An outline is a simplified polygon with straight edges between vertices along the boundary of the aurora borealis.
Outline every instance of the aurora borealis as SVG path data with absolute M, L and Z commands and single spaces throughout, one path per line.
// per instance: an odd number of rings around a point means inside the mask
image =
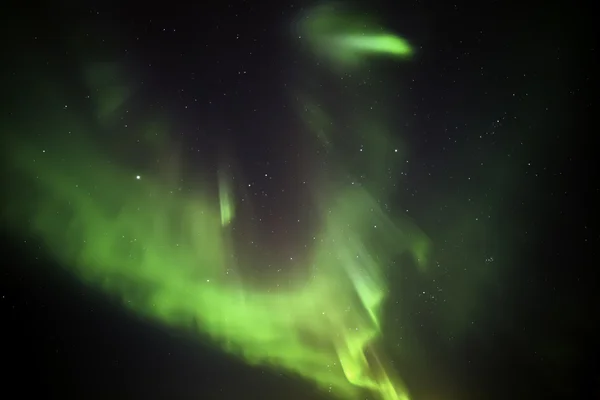
M 454 364 L 468 371 L 487 369 L 486 355 L 503 344 L 555 366 L 576 356 L 551 337 L 523 342 L 519 335 L 541 338 L 530 317 L 518 317 L 523 299 L 535 296 L 535 276 L 528 266 L 537 255 L 533 248 L 545 220 L 533 213 L 542 175 L 563 176 L 546 161 L 557 155 L 543 148 L 533 131 L 550 119 L 547 106 L 535 101 L 544 86 L 531 79 L 525 87 L 480 83 L 486 95 L 476 96 L 478 85 L 445 84 L 442 78 L 458 58 L 438 59 L 442 46 L 429 43 L 419 18 L 335 2 L 273 11 L 273 26 L 257 22 L 247 36 L 223 21 L 209 29 L 189 18 L 184 23 L 156 17 L 144 22 L 125 14 L 94 11 L 75 25 L 61 24 L 61 40 L 16 58 L 2 143 L 6 200 L 1 215 L 12 238 L 24 243 L 49 263 L 16 268 L 33 275 L 76 276 L 79 291 L 97 290 L 106 304 L 117 303 L 131 319 L 164 328 L 177 339 L 178 332 L 252 370 L 301 382 L 311 394 L 288 394 L 293 398 L 397 400 L 456 400 L 492 397 L 475 393 L 484 385 Z M 483 82 L 489 70 L 473 61 L 464 61 L 451 76 L 455 82 L 467 71 Z M 259 11 L 236 12 L 231 4 L 224 13 L 252 21 Z M 189 389 L 182 398 L 220 398 Z M 539 301 L 531 300 L 531 315 L 546 315 Z M 105 390 L 103 397 L 139 398 Z M 247 398 L 241 383 L 237 393 L 223 398 Z M 476 387 L 468 396 L 465 382 Z M 500 108 L 493 100 L 508 98 Z M 262 393 L 258 398 L 282 398 Z M 236 387 L 231 381 L 218 385 Z
M 326 390 L 347 399 L 357 398 L 360 389 L 370 389 L 384 400 L 409 399 L 406 389 L 385 370 L 375 372 L 371 363 L 379 363 L 378 355 L 371 350 L 380 334 L 380 308 L 386 292 L 385 280 L 381 275 L 381 264 L 390 262 L 394 255 L 410 251 L 417 263 L 425 263 L 428 242 L 424 234 L 403 218 L 393 221 L 383 213 L 377 200 L 363 187 L 334 191 L 326 197 L 315 195 L 315 204 L 321 208 L 321 228 L 310 251 L 309 279 L 295 278 L 292 288 L 268 293 L 247 286 L 239 275 L 244 268 L 243 261 L 233 262 L 231 256 L 235 252 L 227 231 L 229 223 L 234 224 L 234 206 L 226 178 L 219 179 L 218 199 L 202 186 L 189 195 L 172 192 L 154 176 L 140 176 L 102 156 L 87 139 L 84 127 L 60 141 L 54 138 L 52 148 L 42 150 L 41 157 L 26 143 L 13 142 L 15 171 L 22 172 L 36 194 L 32 203 L 17 204 L 14 215 L 25 215 L 30 224 L 25 226 L 42 239 L 61 263 L 75 269 L 83 280 L 123 299 L 126 306 L 146 316 L 174 325 L 195 322 L 199 331 L 206 332 L 225 348 L 253 364 L 262 363 L 288 369 L 316 382 Z M 342 19 L 331 33 L 313 32 L 312 25 L 305 28 L 317 44 L 336 38 L 327 48 L 336 48 L 338 68 L 350 58 L 355 62 L 369 53 L 406 56 L 411 50 L 403 39 L 387 34 L 358 38 L 345 31 Z M 375 253 L 368 248 L 365 238 L 373 228 L 384 240 Z M 118 94 L 110 96 L 109 106 L 99 106 L 99 114 L 103 114 L 125 100 Z M 377 131 L 360 132 L 365 143 L 387 140 Z M 328 25 L 334 11 L 319 11 L 314 18 L 318 25 Z M 64 119 L 77 117 L 65 110 Z

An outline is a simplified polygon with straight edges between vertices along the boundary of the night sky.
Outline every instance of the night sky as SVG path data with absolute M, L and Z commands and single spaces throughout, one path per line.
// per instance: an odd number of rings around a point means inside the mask
M 49 251 L 52 236 L 61 233 L 60 221 L 45 236 L 29 226 L 41 212 L 35 196 L 50 196 L 23 174 L 32 164 L 60 165 L 90 187 L 90 198 L 107 207 L 127 201 L 120 195 L 155 178 L 166 197 L 194 198 L 200 186 L 217 199 L 219 178 L 224 172 L 236 214 L 229 232 L 242 277 L 264 292 L 282 290 L 305 276 L 322 222 L 314 192 L 327 198 L 346 185 L 364 188 L 386 214 L 418 226 L 432 247 L 424 269 L 402 254 L 380 269 L 386 285 L 379 345 L 392 371 L 404 380 L 414 400 L 579 398 L 599 396 L 598 352 L 592 340 L 598 313 L 593 297 L 600 237 L 595 216 L 598 190 L 589 115 L 593 109 L 591 64 L 597 50 L 585 10 L 574 5 L 517 6 L 502 2 L 405 2 L 392 6 L 381 1 L 352 4 L 355 15 L 375 18 L 381 26 L 409 41 L 415 51 L 411 59 L 375 57 L 356 71 L 329 68 L 326 59 L 311 55 L 302 20 L 314 3 L 240 1 L 217 3 L 151 3 L 125 6 L 103 2 L 91 6 L 16 8 L 2 26 L 5 41 L 2 132 L 2 155 L 4 251 L 0 281 L 0 314 L 2 318 L 4 393 L 67 399 L 336 399 L 311 381 L 276 365 L 249 365 L 243 357 L 223 351 L 197 322 L 170 324 L 128 307 L 135 282 L 127 281 L 116 293 L 79 276 L 77 262 L 63 258 L 72 250 Z M 324 111 L 333 141 L 327 147 L 309 131 L 319 122 L 314 107 Z M 391 144 L 380 146 L 368 129 L 385 125 Z M 112 181 L 99 163 L 85 171 L 91 156 L 110 166 L 119 180 Z M 160 202 L 160 206 L 185 216 L 178 203 Z M 349 135 L 359 117 L 367 133 Z M 365 241 L 379 241 L 372 232 Z M 361 397 L 378 400 L 374 393 Z

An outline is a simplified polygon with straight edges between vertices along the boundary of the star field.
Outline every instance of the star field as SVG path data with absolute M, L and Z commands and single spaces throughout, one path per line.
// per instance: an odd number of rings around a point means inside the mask
M 411 42 L 416 53 L 410 61 L 375 59 L 360 71 L 331 69 L 326 60 L 310 56 L 310 38 L 301 27 L 310 5 L 286 3 L 271 5 L 243 2 L 212 5 L 110 6 L 53 10 L 57 19 L 10 23 L 3 130 L 30 145 L 23 165 L 35 171 L 38 165 L 67 165 L 74 177 L 64 184 L 77 195 L 107 205 L 116 200 L 109 187 L 131 190 L 131 214 L 165 209 L 177 216 L 163 231 L 172 233 L 185 223 L 186 202 L 174 199 L 195 199 L 200 187 L 216 198 L 224 178 L 235 211 L 230 228 L 232 245 L 224 253 L 228 268 L 197 275 L 206 286 L 243 278 L 272 295 L 294 286 L 299 278 L 317 282 L 322 267 L 306 268 L 315 263 L 313 249 L 327 246 L 322 217 L 340 212 L 335 206 L 316 204 L 315 195 L 325 197 L 338 190 L 366 190 L 387 218 L 407 218 L 426 234 L 432 249 L 422 269 L 406 254 L 395 257 L 380 268 L 387 284 L 383 308 L 381 348 L 416 400 L 572 397 L 597 388 L 591 372 L 589 340 L 597 313 L 590 309 L 594 278 L 592 268 L 599 237 L 594 221 L 597 189 L 586 115 L 594 106 L 590 92 L 596 77 L 585 68 L 596 53 L 581 10 L 488 4 L 406 2 L 395 6 L 378 4 L 360 6 L 360 15 L 377 15 L 384 26 Z M 0 306 L 4 316 L 10 381 L 31 380 L 53 395 L 74 398 L 328 399 L 331 394 L 283 369 L 249 364 L 215 349 L 198 328 L 179 330 L 133 316 L 102 291 L 79 282 L 45 246 L 40 235 L 20 233 L 8 222 L 4 233 L 11 260 L 1 273 Z M 29 204 L 42 192 L 6 161 L 3 177 L 7 219 L 31 220 L 14 205 Z M 146 230 L 139 228 L 114 245 L 134 261 Z M 387 243 L 386 225 L 374 217 L 360 233 L 376 244 Z M 131 290 L 123 303 L 141 302 L 144 295 Z M 186 238 L 171 235 L 169 245 L 184 248 Z M 115 172 L 113 181 L 94 171 L 100 166 Z M 59 207 L 51 212 L 60 222 L 70 211 Z M 384 132 L 390 140 L 375 140 L 374 132 Z M 15 11 L 15 21 L 31 13 Z M 8 140 L 1 146 L 16 153 Z

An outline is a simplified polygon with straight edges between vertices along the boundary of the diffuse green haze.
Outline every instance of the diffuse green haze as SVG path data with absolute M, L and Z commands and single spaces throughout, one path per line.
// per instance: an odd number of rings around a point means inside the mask
M 321 225 L 309 258 L 310 280 L 298 280 L 292 289 L 266 292 L 247 284 L 240 277 L 245 265 L 235 265 L 231 254 L 234 250 L 228 226 L 235 223 L 234 196 L 225 177 L 219 176 L 219 195 L 209 188 L 198 187 L 194 192 L 174 191 L 158 176 L 138 176 L 138 171 L 116 163 L 98 151 L 82 123 L 71 136 L 55 137 L 49 151 L 33 141 L 17 139 L 23 136 L 17 131 L 10 144 L 10 163 L 15 172 L 34 194 L 11 203 L 8 215 L 14 227 L 41 238 L 58 261 L 72 269 L 85 281 L 123 299 L 125 305 L 140 314 L 173 326 L 185 326 L 193 321 L 225 349 L 253 364 L 268 364 L 295 372 L 342 398 L 354 399 L 365 389 L 375 391 L 382 400 L 408 399 L 408 395 L 401 382 L 385 370 L 375 349 L 374 341 L 380 334 L 381 306 L 387 290 L 380 269 L 399 253 L 410 252 L 420 263 L 424 262 L 428 246 L 426 237 L 407 220 L 391 221 L 380 208 L 381 198 L 376 199 L 361 186 L 315 197 L 321 216 Z M 338 68 L 345 61 L 353 62 L 369 52 L 399 54 L 402 39 L 389 37 L 357 40 L 354 33 L 345 37 L 343 29 L 336 32 L 340 54 L 348 50 L 353 56 L 338 59 Z M 64 109 L 59 124 L 77 126 L 77 115 Z M 365 238 L 374 234 L 381 239 L 376 250 L 367 244 Z M 317 31 L 311 39 L 316 43 L 329 40 Z M 371 133 L 374 141 L 382 140 L 377 131 Z M 62 130 L 61 126 L 46 126 L 48 130 Z

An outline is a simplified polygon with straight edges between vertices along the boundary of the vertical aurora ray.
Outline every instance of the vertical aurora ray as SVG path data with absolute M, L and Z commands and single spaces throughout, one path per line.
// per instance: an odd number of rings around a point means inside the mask
M 381 268 L 401 253 L 410 253 L 420 263 L 425 262 L 428 240 L 408 219 L 392 219 L 381 209 L 382 195 L 372 193 L 363 187 L 323 191 L 314 186 L 314 201 L 320 211 L 320 228 L 308 258 L 309 279 L 296 279 L 292 288 L 267 292 L 243 282 L 244 261 L 234 266 L 228 225 L 235 223 L 234 198 L 230 183 L 222 176 L 218 176 L 219 188 L 217 196 L 208 188 L 199 188 L 193 193 L 172 191 L 159 176 L 146 175 L 136 180 L 136 171 L 113 162 L 86 139 L 86 128 L 71 111 L 63 111 L 58 124 L 75 128 L 77 144 L 72 136 L 53 139 L 48 151 L 42 152 L 39 143 L 19 139 L 19 131 L 11 138 L 9 162 L 27 188 L 27 194 L 15 195 L 5 214 L 15 230 L 40 237 L 56 260 L 75 271 L 82 280 L 122 299 L 125 306 L 142 315 L 172 326 L 185 326 L 192 322 L 224 349 L 252 364 L 266 364 L 297 373 L 343 399 L 355 399 L 364 389 L 377 393 L 381 400 L 403 400 L 409 397 L 401 381 L 387 371 L 376 350 L 376 341 L 381 334 L 381 308 L 387 291 Z M 316 55 L 326 48 L 335 52 L 329 55 L 337 68 L 355 66 L 357 62 L 372 54 L 409 55 L 411 50 L 403 39 L 387 34 L 361 36 L 354 30 L 343 29 L 343 20 L 323 8 L 313 13 L 317 26 L 305 26 Z M 369 143 L 386 140 L 384 130 L 369 131 Z M 375 155 L 368 165 L 375 165 L 382 155 Z M 329 116 L 323 111 L 320 120 L 325 121 Z M 320 129 L 328 138 L 336 135 Z M 44 129 L 60 128 L 46 125 Z

